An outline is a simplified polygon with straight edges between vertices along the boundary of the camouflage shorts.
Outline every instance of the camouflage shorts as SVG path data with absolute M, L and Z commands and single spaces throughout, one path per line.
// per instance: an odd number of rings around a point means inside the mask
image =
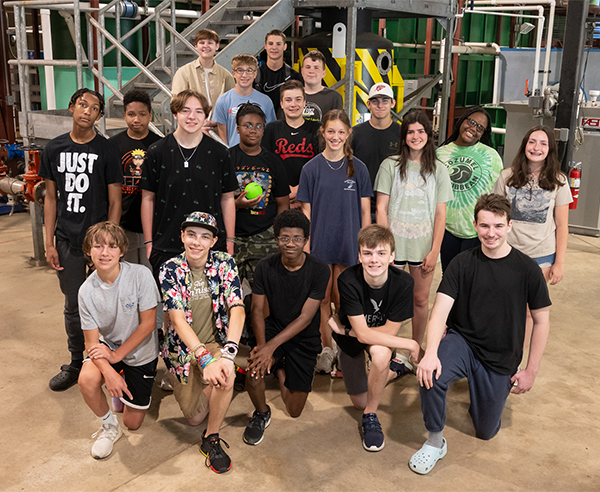
M 273 226 L 262 232 L 246 238 L 236 237 L 235 241 L 234 258 L 238 268 L 240 280 L 247 279 L 252 286 L 256 264 L 263 258 L 279 252 L 274 233 Z

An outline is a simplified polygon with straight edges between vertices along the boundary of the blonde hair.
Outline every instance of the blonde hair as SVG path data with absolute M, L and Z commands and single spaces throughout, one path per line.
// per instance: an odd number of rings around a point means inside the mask
M 258 67 L 258 63 L 256 57 L 252 56 L 253 55 L 242 53 L 244 54 L 239 54 L 233 57 L 231 64 L 232 64 L 232 70 L 235 70 L 238 66 L 243 65 L 248 65 L 256 70 Z

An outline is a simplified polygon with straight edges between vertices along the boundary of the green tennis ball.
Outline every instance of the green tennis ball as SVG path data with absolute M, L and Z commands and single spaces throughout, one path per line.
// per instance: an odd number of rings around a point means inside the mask
M 254 199 L 257 197 L 262 196 L 263 192 L 262 188 L 258 183 L 252 182 L 248 184 L 247 184 L 245 188 L 246 193 L 246 198 L 250 200 Z

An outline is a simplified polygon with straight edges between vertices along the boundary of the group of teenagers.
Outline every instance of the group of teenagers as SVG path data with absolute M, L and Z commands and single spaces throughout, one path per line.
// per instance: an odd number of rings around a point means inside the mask
M 278 71 L 278 119 L 268 120 L 275 112 L 271 98 L 253 88 L 258 73 L 256 58 L 240 54 L 232 60 L 234 86 L 226 91 L 229 72 L 213 62 L 219 37 L 204 29 L 195 38 L 200 59 L 180 69 L 174 78 L 171 110 L 178 129 L 162 139 L 148 129 L 153 112 L 148 94 L 138 90 L 124 94 L 124 115 L 128 129 L 107 141 L 93 129 L 104 110 L 104 97 L 88 88 L 77 91 L 70 101 L 73 130 L 51 141 L 43 151 L 40 175 L 46 180 L 45 217 L 47 260 L 56 271 L 65 300 L 65 322 L 71 359 L 49 383 L 53 391 L 65 390 L 78 383 L 85 402 L 101 422 L 91 453 L 95 459 L 107 458 L 123 431 L 114 413 L 123 412 L 123 426 L 138 430 L 149 407 L 160 354 L 168 371 L 160 386 L 171 390 L 190 426 L 208 422 L 199 447 L 210 469 L 220 474 L 232 468 L 219 432 L 233 394 L 238 367 L 245 370 L 245 385 L 255 409 L 243 434 L 245 444 L 259 445 L 272 418 L 265 394 L 267 375 L 276 376 L 286 411 L 292 418 L 301 416 L 317 371 L 341 374 L 352 405 L 362 410 L 362 446 L 368 451 L 381 451 L 386 441 L 376 412 L 385 387 L 391 381 L 414 372 L 419 384 L 427 441 L 409 460 L 411 470 L 426 475 L 448 451 L 444 435 L 446 392 L 452 381 L 467 377 L 476 437 L 490 440 L 500 429 L 502 412 L 509 393 L 524 394 L 533 387 L 548 336 L 550 302 L 547 285 L 562 280 L 568 234 L 567 221 L 571 195 L 560 169 L 553 130 L 535 126 L 525 136 L 512 166 L 503 171 L 501 159 L 491 145 L 490 117 L 482 106 L 466 109 L 446 142 L 436 150 L 431 125 L 424 112 L 410 111 L 399 126 L 390 116 L 395 103 L 393 91 L 385 82 L 372 85 L 367 103 L 372 118 L 353 127 L 335 92 L 322 87 L 317 102 L 309 103 L 309 94 L 323 79 L 326 61 L 319 51 L 304 56 L 303 83 L 282 60 L 286 37 L 279 31 L 266 35 L 267 71 L 259 83 L 272 88 Z M 441 255 L 443 275 L 430 316 L 429 296 L 435 265 Z M 402 322 L 412 319 L 412 338 L 397 337 Z M 215 125 L 229 149 L 205 133 Z M 263 193 L 249 199 L 246 186 L 259 184 Z M 519 369 L 526 345 L 530 347 L 525 369 Z M 229 94 L 226 111 L 218 104 Z M 112 397 L 112 409 L 102 388 Z

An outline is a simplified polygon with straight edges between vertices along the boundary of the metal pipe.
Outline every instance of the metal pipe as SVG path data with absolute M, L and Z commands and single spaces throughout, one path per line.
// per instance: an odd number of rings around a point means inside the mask
M 99 15 L 99 19 L 97 19 L 103 30 L 96 29 L 96 40 L 98 60 L 97 61 L 99 74 L 104 78 L 104 50 L 105 42 L 103 32 L 105 29 L 105 17 L 103 13 Z M 106 134 L 106 118 L 103 116 L 100 120 L 100 129 L 102 134 Z M 104 97 L 104 84 L 99 84 L 99 93 Z M 87 19 L 94 19 L 94 15 L 93 12 Z
M 117 70 L 117 86 L 119 90 L 122 88 L 122 57 L 121 52 L 117 50 L 116 54 Z M 119 44 L 122 44 L 121 33 L 121 22 L 120 9 L 116 8 L 115 11 L 115 17 L 116 37 Z
M 76 60 L 47 60 L 43 59 L 35 60 L 21 59 L 23 60 L 8 60 L 8 64 L 13 65 L 34 66 L 48 66 L 52 67 L 55 66 L 74 67 L 78 64 Z
M 539 94 L 539 68 L 541 49 L 541 42 L 544 22 L 543 7 L 540 5 L 527 4 L 531 6 L 526 9 L 529 10 L 538 10 L 538 16 L 527 14 L 511 14 L 504 12 L 497 12 L 498 8 L 511 11 L 520 10 L 524 10 L 524 6 L 506 5 L 502 5 L 501 7 L 480 7 L 477 9 L 465 9 L 460 16 L 461 16 L 465 13 L 476 13 L 488 15 L 494 15 L 524 18 L 533 18 L 538 20 L 536 42 L 536 47 L 534 67 L 533 81 L 532 85 L 534 94 Z M 549 55 L 548 51 L 546 51 L 547 58 Z
M 50 17 L 50 11 L 47 9 L 41 9 L 40 11 L 42 28 L 42 44 L 45 60 L 49 60 L 53 59 L 52 37 Z M 44 70 L 45 76 L 47 109 L 52 110 L 56 109 L 54 70 L 52 66 L 46 66 Z
M 345 81 L 345 110 L 350 119 L 351 125 L 354 125 L 353 117 L 354 99 L 354 90 L 355 54 L 355 47 L 357 23 L 357 7 L 347 7 L 346 44 L 346 58 Z
M 24 93 L 21 91 L 21 110 L 24 116 L 25 126 L 26 124 L 24 140 L 25 145 L 30 145 L 30 139 L 34 138 L 28 113 L 31 111 L 31 93 L 29 68 L 28 70 L 24 66 L 22 70 L 23 78 Z M 26 15 L 24 6 L 19 8 L 20 13 L 21 33 L 21 38 L 19 42 L 21 49 L 21 53 L 20 58 L 27 58 L 27 37 L 25 29 L 26 27 Z
M 447 18 L 447 25 L 444 49 L 442 51 L 443 56 L 441 59 L 440 66 L 442 66 L 442 60 L 443 62 L 443 78 L 440 113 L 439 136 L 438 146 L 446 139 L 446 135 L 448 126 L 448 102 L 450 89 L 451 51 L 455 28 L 456 17 L 453 15 Z M 454 9 L 454 4 L 451 8 Z
M 549 16 L 545 51 L 544 70 L 543 75 L 542 90 L 548 85 L 549 67 L 551 52 L 552 36 L 554 20 L 555 16 L 556 0 L 491 0 L 487 1 L 477 0 L 473 2 L 476 5 L 490 5 L 498 6 L 513 5 L 517 2 L 522 5 L 549 5 Z
M 82 66 L 83 60 L 82 54 L 81 31 L 81 13 L 79 7 L 79 0 L 74 0 L 74 20 L 75 32 L 76 40 L 75 38 L 77 67 L 76 66 L 77 74 L 77 83 L 78 89 L 83 88 L 83 70 Z
M 176 72 L 177 67 L 176 62 L 176 50 L 177 38 L 171 34 L 170 39 L 171 51 L 170 55 L 171 65 L 171 75 L 174 76 Z M 174 31 L 176 31 L 175 3 L 175 0 L 171 0 L 171 25 Z

